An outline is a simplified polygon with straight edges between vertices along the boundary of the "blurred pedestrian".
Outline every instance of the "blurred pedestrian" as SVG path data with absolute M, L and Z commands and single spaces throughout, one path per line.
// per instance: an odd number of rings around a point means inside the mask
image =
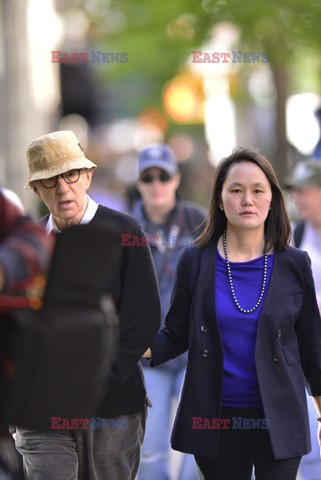
M 94 414 L 103 419 L 113 419 L 115 427 L 44 431 L 17 428 L 16 445 L 23 457 L 26 477 L 32 480 L 59 480 L 63 479 L 76 480 L 134 479 L 139 465 L 140 449 L 144 437 L 146 404 L 146 394 L 139 359 L 146 347 L 152 340 L 159 326 L 160 309 L 156 278 L 149 249 L 146 245 L 128 248 L 124 246 L 115 266 L 115 272 L 107 272 L 113 279 L 110 293 L 114 300 L 119 318 L 120 329 L 115 358 L 106 387 L 106 397 Z M 29 146 L 27 152 L 29 171 L 28 185 L 47 206 L 50 213 L 46 220 L 47 232 L 59 232 L 73 225 L 90 223 L 110 226 L 125 234 L 142 237 L 143 231 L 132 217 L 97 204 L 86 194 L 96 165 L 86 157 L 76 136 L 70 131 L 58 131 L 36 138 Z M 83 452 L 83 437 L 88 449 Z M 88 288 L 91 281 L 88 277 Z M 107 268 L 102 264 L 101 269 Z
M 271 165 L 265 157 L 255 150 L 241 147 L 220 162 L 216 170 L 207 226 L 194 246 L 185 250 L 179 262 L 171 307 L 163 327 L 145 355 L 152 358 L 151 365 L 156 366 L 188 350 L 189 356 L 185 380 L 172 434 L 172 445 L 174 449 L 194 454 L 197 462 L 206 480 L 250 480 L 253 464 L 257 480 L 295 480 L 301 457 L 311 450 L 305 395 L 305 380 L 315 399 L 318 417 L 321 417 L 321 323 L 308 254 L 289 246 L 291 229 L 279 183 Z
M 308 252 L 311 262 L 311 266 L 315 284 L 316 294 L 319 309 L 321 313 L 321 163 L 317 161 L 308 161 L 298 163 L 292 174 L 285 181 L 286 187 L 290 190 L 293 201 L 297 209 L 299 219 L 293 228 L 292 244 L 296 247 Z M 300 473 L 302 480 L 319 480 L 321 476 L 321 464 L 319 443 L 316 433 L 316 424 L 315 411 L 312 398 L 307 394 L 308 407 L 311 435 L 312 451 L 308 454 L 303 456 L 300 466 Z
M 4 321 L 8 316 L 11 323 L 11 319 L 9 304 L 14 307 L 16 298 L 18 304 L 22 299 L 23 289 L 34 288 L 37 282 L 38 276 L 46 274 L 52 247 L 52 242 L 43 228 L 23 213 L 23 208 L 20 200 L 15 193 L 7 189 L 1 187 L 0 192 L 0 315 L 2 322 L 1 344 L 0 351 L 0 384 L 5 386 L 6 370 L 6 350 L 8 346 L 8 342 L 3 332 Z M 0 480 L 16 480 L 23 477 L 18 455 L 14 447 L 14 443 L 9 433 L 9 425 L 0 424 Z M 2 391 L 2 399 L 8 392 Z M 3 412 L 0 410 L 0 417 L 3 418 Z
M 136 185 L 142 197 L 134 204 L 132 214 L 144 229 L 151 249 L 159 286 L 161 301 L 162 325 L 170 305 L 170 300 L 178 258 L 184 247 L 196 237 L 196 230 L 205 218 L 205 211 L 198 206 L 190 202 L 184 202 L 178 199 L 176 193 L 180 183 L 180 175 L 176 158 L 174 153 L 168 145 L 155 145 L 144 149 L 139 154 L 138 169 L 139 177 Z M 170 478 L 169 467 L 171 417 L 173 401 L 177 402 L 186 369 L 187 354 L 166 363 L 157 369 L 152 369 L 147 362 L 143 363 L 147 392 L 153 406 L 149 411 L 144 443 L 142 449 L 141 462 L 138 475 L 138 480 L 149 480 L 153 478 L 159 480 L 166 480 Z M 193 480 L 199 478 L 197 472 L 194 458 L 189 455 L 184 455 L 178 476 L 179 480 Z

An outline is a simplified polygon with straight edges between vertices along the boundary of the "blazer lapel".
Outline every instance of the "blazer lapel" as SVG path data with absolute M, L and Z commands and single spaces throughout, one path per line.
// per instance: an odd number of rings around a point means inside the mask
M 282 275 L 282 271 L 280 267 L 280 257 L 281 253 L 276 253 L 274 256 L 274 260 L 268 289 L 264 303 L 260 316 L 259 323 L 259 327 L 262 317 L 264 317 L 270 313 L 272 304 L 275 304 L 275 300 L 278 295 L 278 291 L 280 283 L 280 275 Z
M 200 320 L 204 326 L 206 325 L 213 339 L 221 339 L 216 317 L 216 305 L 215 292 L 216 270 L 216 258 L 217 242 L 212 242 L 205 246 L 202 252 L 201 257 L 200 275 L 199 276 L 197 292 L 198 298 L 198 311 L 201 311 Z

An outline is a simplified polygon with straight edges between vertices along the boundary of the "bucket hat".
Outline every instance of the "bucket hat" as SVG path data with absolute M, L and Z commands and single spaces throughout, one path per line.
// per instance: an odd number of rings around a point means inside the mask
M 82 147 L 76 135 L 72 131 L 66 130 L 54 132 L 38 137 L 31 142 L 27 149 L 27 158 L 29 170 L 29 174 L 28 181 L 24 188 L 31 188 L 30 182 L 37 180 L 48 178 L 61 174 L 70 170 L 85 168 L 89 169 L 98 167 L 93 162 L 86 158 Z

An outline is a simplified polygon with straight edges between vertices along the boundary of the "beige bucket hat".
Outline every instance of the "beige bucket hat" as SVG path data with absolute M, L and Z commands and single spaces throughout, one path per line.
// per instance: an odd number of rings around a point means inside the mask
M 30 182 L 55 176 L 73 169 L 85 168 L 89 169 L 98 167 L 93 162 L 86 158 L 84 152 L 76 135 L 71 131 L 58 131 L 38 137 L 29 144 L 27 151 L 27 158 L 29 170 L 29 177 L 25 188 L 31 188 Z

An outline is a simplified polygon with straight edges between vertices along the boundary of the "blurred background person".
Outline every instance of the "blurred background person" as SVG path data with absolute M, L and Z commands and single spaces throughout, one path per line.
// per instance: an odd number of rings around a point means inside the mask
M 180 175 L 176 158 L 173 150 L 168 146 L 164 144 L 147 147 L 139 153 L 138 167 L 139 173 L 137 184 L 141 197 L 133 206 L 132 214 L 144 229 L 151 249 L 158 280 L 161 299 L 162 325 L 170 305 L 170 300 L 178 258 L 183 248 L 195 238 L 197 228 L 203 221 L 205 217 L 205 211 L 195 204 L 178 199 L 176 193 L 180 183 Z M 178 400 L 187 362 L 187 355 L 166 363 L 157 369 L 151 369 L 144 360 L 144 372 L 146 383 L 147 393 L 153 406 L 149 411 L 138 476 L 139 480 L 166 480 L 170 478 L 169 470 L 170 448 L 169 437 L 170 433 L 172 405 L 173 399 Z M 183 458 L 178 478 L 182 480 L 193 480 L 199 478 L 193 456 L 185 454 Z
M 0 190 L 0 318 L 10 317 L 10 310 L 8 306 L 8 296 L 14 302 L 14 295 L 18 294 L 17 287 L 24 282 L 26 288 L 32 285 L 37 276 L 46 272 L 52 246 L 52 239 L 46 235 L 45 231 L 40 225 L 36 225 L 30 217 L 24 215 L 23 207 L 19 198 L 13 191 L 4 188 Z M 4 418 L 0 425 L 0 480 L 18 480 L 24 478 L 20 463 L 20 459 L 14 447 L 14 443 L 8 432 L 8 426 Z M 0 381 L 1 385 L 6 376 L 5 361 L 5 355 L 2 349 L 6 350 L 7 344 L 2 332 L 2 338 L 0 350 Z M 9 393 L 2 390 L 2 397 Z M 23 294 L 19 286 L 19 295 Z M 0 411 L 1 418 L 3 418 L 2 411 Z
M 311 259 L 312 272 L 313 274 L 318 305 L 321 313 L 321 162 L 315 161 L 299 162 L 293 172 L 293 174 L 286 179 L 286 187 L 290 189 L 292 199 L 297 209 L 299 219 L 293 227 L 292 244 L 298 248 L 307 251 Z M 303 480 L 319 480 L 321 477 L 321 469 L 320 448 L 318 442 L 316 431 L 317 427 L 316 422 L 315 410 L 312 398 L 307 394 L 312 447 L 312 451 L 308 454 L 302 457 L 300 469 L 300 475 Z

